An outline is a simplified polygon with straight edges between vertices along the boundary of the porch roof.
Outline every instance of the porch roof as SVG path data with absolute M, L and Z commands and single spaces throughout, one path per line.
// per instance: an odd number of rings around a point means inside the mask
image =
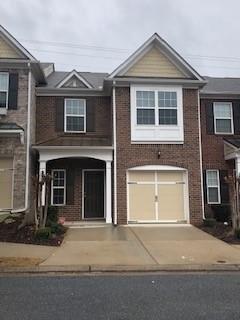
M 62 136 L 52 139 L 38 143 L 36 146 L 86 146 L 112 146 L 112 142 L 110 137 L 98 136 L 100 137 L 85 137 L 87 136 L 81 137 L 72 135 L 70 136 Z
M 224 154 L 225 160 L 229 160 L 239 158 L 240 156 L 240 139 L 238 138 L 224 138 Z

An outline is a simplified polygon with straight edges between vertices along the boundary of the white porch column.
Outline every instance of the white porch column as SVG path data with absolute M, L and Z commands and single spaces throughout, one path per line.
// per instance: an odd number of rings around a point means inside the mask
M 238 157 L 235 158 L 235 162 L 236 176 L 239 177 L 240 177 L 240 158 Z
M 112 185 L 111 187 L 112 183 L 111 168 L 111 161 L 106 161 L 106 180 L 105 178 L 106 184 L 106 204 L 105 208 L 106 212 L 106 223 L 112 223 Z
M 39 180 L 41 181 L 42 174 L 44 174 L 45 176 L 46 172 L 46 161 L 44 161 L 40 160 L 39 165 Z M 45 205 L 45 194 L 46 190 L 45 185 L 43 185 L 42 194 L 42 205 Z

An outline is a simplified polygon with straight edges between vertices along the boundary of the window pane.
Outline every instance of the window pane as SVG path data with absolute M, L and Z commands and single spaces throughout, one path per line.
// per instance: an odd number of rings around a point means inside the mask
M 155 95 L 154 91 L 137 91 L 136 93 L 137 103 L 137 107 L 141 108 L 154 108 L 155 106 Z
M 159 108 L 177 108 L 177 93 L 175 92 L 167 92 L 162 91 L 158 92 L 158 104 Z
M 75 115 L 80 115 L 84 116 L 85 113 L 84 100 L 80 99 L 67 99 L 66 102 L 66 114 Z
M 219 133 L 230 133 L 232 132 L 231 121 L 230 119 L 216 119 L 216 132 Z
M 222 103 L 220 104 L 214 104 L 214 114 L 216 118 L 231 118 L 231 105 Z
M 3 91 L 7 91 L 8 89 L 8 75 L 7 73 L 5 74 L 0 74 L 0 92 L 1 90 Z
M 53 204 L 64 204 L 64 189 L 62 188 L 60 189 L 53 189 Z
M 62 186 L 63 188 L 64 184 L 65 172 L 63 171 L 54 171 L 53 174 L 53 186 Z
M 219 202 L 218 195 L 218 188 L 215 188 L 212 187 L 208 188 L 208 201 L 211 202 Z
M 72 116 L 67 116 L 67 123 L 66 127 L 67 131 L 84 131 L 84 117 L 75 117 L 77 116 L 71 117 Z
M 162 124 L 167 125 L 177 125 L 177 110 L 175 109 L 159 109 L 159 124 L 162 125 Z
M 6 104 L 7 94 L 6 92 L 0 92 L 0 108 L 6 108 Z
M 218 184 L 218 172 L 216 171 L 207 171 L 207 186 L 217 186 Z
M 155 124 L 155 110 L 153 109 L 138 109 L 137 112 L 137 124 Z

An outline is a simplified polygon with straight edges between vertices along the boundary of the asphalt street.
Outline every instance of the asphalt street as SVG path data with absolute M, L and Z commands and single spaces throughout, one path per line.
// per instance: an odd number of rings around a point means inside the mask
M 114 319 L 118 320 L 131 319 L 137 320 L 146 319 L 153 319 L 174 320 L 178 319 L 195 320 L 201 319 L 220 320 L 225 319 L 240 320 L 240 274 L 236 273 L 229 274 L 223 273 L 221 274 L 186 274 L 118 275 L 101 276 L 97 275 L 85 276 L 48 276 L 0 277 L 0 320 L 42 320 L 49 319 L 54 320 L 93 319 Z

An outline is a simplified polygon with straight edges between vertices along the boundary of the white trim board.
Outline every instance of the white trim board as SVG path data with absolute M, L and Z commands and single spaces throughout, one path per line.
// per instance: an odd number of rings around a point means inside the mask
M 56 88 L 60 88 L 72 78 L 73 76 L 77 77 L 77 79 L 83 83 L 87 88 L 91 89 L 93 88 L 91 84 L 84 78 L 79 74 L 78 73 L 76 70 L 72 70 L 66 77 L 57 84 Z M 78 87 L 77 89 L 79 89 Z

